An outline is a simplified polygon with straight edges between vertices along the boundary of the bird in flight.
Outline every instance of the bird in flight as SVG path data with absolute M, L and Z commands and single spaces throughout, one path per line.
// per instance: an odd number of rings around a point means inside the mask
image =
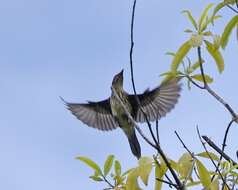
M 129 118 L 124 108 L 126 108 L 135 122 L 139 122 L 141 123 L 146 122 L 146 116 L 149 121 L 153 121 L 158 120 L 172 110 L 177 102 L 180 95 L 181 87 L 176 78 L 171 79 L 163 83 L 159 86 L 151 90 L 147 90 L 143 93 L 137 95 L 140 103 L 139 106 L 135 95 L 126 93 L 123 88 L 123 70 L 114 76 L 112 83 L 112 87 L 113 89 L 110 97 L 102 101 L 96 102 L 90 101 L 87 103 L 70 103 L 63 100 L 70 111 L 74 115 L 85 124 L 91 127 L 104 131 L 109 131 L 117 128 L 121 128 L 124 132 L 128 139 L 131 150 L 138 160 L 141 156 L 141 150 L 140 145 L 137 138 L 134 125 Z M 125 107 L 120 104 L 123 103 Z M 116 91 L 117 97 L 115 94 Z

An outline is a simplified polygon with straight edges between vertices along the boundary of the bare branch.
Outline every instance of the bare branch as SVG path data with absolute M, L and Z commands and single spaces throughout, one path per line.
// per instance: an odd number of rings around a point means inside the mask
M 131 32 L 130 39 L 131 39 L 130 56 L 130 63 L 131 77 L 132 85 L 136 101 L 139 106 L 139 108 L 142 112 L 144 116 L 150 132 L 154 142 L 155 142 L 156 145 L 158 145 L 158 143 L 153 132 L 151 125 L 146 114 L 142 108 L 140 101 L 137 95 L 134 79 L 133 62 L 133 57 L 134 41 L 134 23 L 135 17 L 136 5 L 137 1 L 135 0 L 134 0 L 132 12 L 131 23 L 131 28 L 130 26 Z
M 222 155 L 222 157 L 228 161 L 231 161 L 233 165 L 234 165 L 238 164 L 224 152 L 211 140 L 206 136 L 202 136 L 202 137 L 206 142 L 209 146 L 210 146 L 217 152 L 221 155 Z
M 216 169 L 215 171 L 218 172 L 219 175 L 223 182 L 223 184 L 227 185 L 228 188 L 230 190 L 230 189 L 226 182 L 226 181 L 222 175 L 219 169 L 219 163 L 217 166 L 216 164 L 210 155 L 210 154 L 207 149 L 204 142 L 202 141 L 202 137 L 203 137 L 205 136 L 201 136 L 200 132 L 198 128 L 198 125 L 197 127 L 197 132 L 201 143 L 204 148 L 204 149 L 206 152 L 209 158 Z M 215 175 L 213 175 L 213 178 L 212 176 L 211 181 L 213 181 Z

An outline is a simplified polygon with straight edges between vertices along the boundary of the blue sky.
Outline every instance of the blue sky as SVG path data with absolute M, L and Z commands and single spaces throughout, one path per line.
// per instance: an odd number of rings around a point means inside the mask
M 114 154 L 121 162 L 124 169 L 135 166 L 136 160 L 131 153 L 125 137 L 121 130 L 105 133 L 87 127 L 71 115 L 60 100 L 59 95 L 72 102 L 84 102 L 88 100 L 102 100 L 109 96 L 112 77 L 123 68 L 125 69 L 125 89 L 132 93 L 132 89 L 129 72 L 130 21 L 132 1 L 90 0 L 84 1 L 70 0 L 66 1 L 60 0 L 9 0 L 0 2 L 0 84 L 1 88 L 0 131 L 0 188 L 8 190 L 73 189 L 99 189 L 105 186 L 93 183 L 88 177 L 93 172 L 80 162 L 73 158 L 78 155 L 88 156 L 102 165 L 107 155 Z M 141 93 L 145 88 L 157 86 L 161 80 L 158 75 L 167 70 L 172 58 L 164 54 L 168 51 L 176 51 L 180 44 L 190 36 L 183 33 L 184 29 L 191 26 L 185 16 L 181 14 L 182 9 L 190 9 L 197 16 L 207 3 L 213 1 L 161 1 L 151 0 L 143 1 L 139 0 L 136 12 L 135 29 L 135 45 L 134 56 L 135 78 L 137 89 Z M 229 123 L 230 116 L 221 105 L 205 92 L 194 88 L 189 92 L 184 84 L 184 89 L 178 105 L 168 116 L 160 121 L 160 130 L 162 146 L 169 157 L 177 159 L 184 151 L 173 133 L 177 130 L 188 146 L 195 151 L 202 151 L 196 132 L 196 124 L 200 127 L 201 132 L 212 138 L 216 143 L 221 144 L 225 126 Z M 238 107 L 236 83 L 238 66 L 237 42 L 234 33 L 231 38 L 231 42 L 223 54 L 226 61 L 226 67 L 224 73 L 220 76 L 215 70 L 215 65 L 209 57 L 206 69 L 214 78 L 216 82 L 211 86 L 234 107 Z M 231 156 L 235 156 L 237 148 L 236 136 L 238 129 L 234 127 L 230 136 L 227 149 Z M 229 10 L 223 9 L 224 16 L 217 24 L 216 32 L 221 32 L 225 23 L 234 14 Z M 139 138 L 142 148 L 143 155 L 153 155 L 153 150 Z

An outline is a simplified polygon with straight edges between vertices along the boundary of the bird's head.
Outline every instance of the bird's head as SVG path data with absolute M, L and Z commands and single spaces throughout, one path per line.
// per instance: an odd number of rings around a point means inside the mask
M 112 85 L 114 88 L 123 87 L 123 70 L 122 68 L 121 72 L 115 75 L 112 82 Z

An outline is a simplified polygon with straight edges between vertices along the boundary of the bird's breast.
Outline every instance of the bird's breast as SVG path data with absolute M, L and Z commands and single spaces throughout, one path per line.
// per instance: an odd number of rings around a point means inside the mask
M 113 116 L 121 128 L 125 130 L 131 128 L 132 126 L 132 125 L 128 117 L 128 116 L 120 102 L 115 96 L 111 96 L 110 101 L 112 113 Z M 131 109 L 130 110 L 130 105 L 125 97 L 120 97 L 122 102 L 123 102 L 124 106 L 126 107 L 128 112 L 130 113 Z

